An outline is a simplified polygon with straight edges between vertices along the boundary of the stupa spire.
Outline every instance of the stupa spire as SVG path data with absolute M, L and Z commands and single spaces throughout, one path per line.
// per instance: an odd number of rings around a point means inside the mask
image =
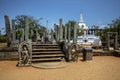
M 85 22 L 83 20 L 82 11 L 80 14 L 80 23 L 81 23 Z

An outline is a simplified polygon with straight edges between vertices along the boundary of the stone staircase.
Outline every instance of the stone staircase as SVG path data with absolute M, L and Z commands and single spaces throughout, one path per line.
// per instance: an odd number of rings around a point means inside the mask
M 32 47 L 32 63 L 37 63 L 50 62 L 58 62 L 65 61 L 65 57 L 59 45 L 57 44 L 33 44 Z

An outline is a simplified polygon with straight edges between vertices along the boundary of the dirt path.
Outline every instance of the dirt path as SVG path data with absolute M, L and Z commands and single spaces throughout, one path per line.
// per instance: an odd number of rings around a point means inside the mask
M 76 62 L 74 63 L 70 63 L 69 66 L 65 67 L 66 68 L 56 69 L 39 69 L 31 67 L 16 67 L 17 61 L 0 61 L 0 80 L 120 80 L 120 58 L 118 57 L 106 56 L 103 56 L 99 57 L 94 57 L 92 61 L 85 62 L 81 61 Z

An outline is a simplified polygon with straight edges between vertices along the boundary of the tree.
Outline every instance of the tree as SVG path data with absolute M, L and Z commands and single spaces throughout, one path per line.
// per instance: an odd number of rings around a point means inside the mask
M 70 35 L 72 40 L 73 39 L 74 31 L 74 26 L 76 23 L 76 21 L 70 20 L 64 25 L 66 26 L 70 26 L 71 27 L 70 31 L 71 30 L 70 34 L 71 33 Z M 67 29 L 68 31 L 68 28 Z
M 30 26 L 29 31 L 30 31 L 29 34 L 30 39 L 32 36 L 30 36 L 31 32 L 32 29 L 35 34 L 35 32 L 37 28 L 39 34 L 42 35 L 43 35 L 44 29 L 43 31 L 43 27 L 45 30 L 45 27 L 40 25 L 39 20 L 38 18 L 38 20 L 33 18 L 32 16 L 23 15 L 19 15 L 15 17 L 16 26 L 16 30 L 17 38 L 20 38 L 22 35 L 21 31 L 20 33 L 20 28 L 24 28 L 25 30 L 25 18 L 28 17 L 29 21 L 29 28 Z M 41 33 L 41 31 L 42 31 L 42 32 Z
M 118 34 L 118 42 L 120 42 L 120 35 L 119 37 L 120 33 L 120 17 L 116 18 L 118 19 L 112 20 L 113 21 L 109 24 L 107 25 L 110 27 L 105 27 L 105 29 L 103 29 L 102 34 L 104 34 L 100 37 L 102 37 L 102 41 L 105 41 L 107 34 L 107 32 L 117 32 Z M 114 36 L 113 35 L 113 37 L 114 37 Z

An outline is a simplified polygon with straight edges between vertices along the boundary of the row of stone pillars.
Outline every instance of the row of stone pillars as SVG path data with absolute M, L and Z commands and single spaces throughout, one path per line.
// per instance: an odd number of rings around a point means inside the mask
M 56 41 L 60 42 L 64 40 L 64 41 L 68 41 L 68 43 L 70 43 L 71 37 L 71 25 L 70 23 L 67 27 L 66 25 L 64 31 L 65 29 L 64 33 L 65 31 L 64 36 L 63 38 L 63 30 L 62 23 L 62 19 L 59 19 L 59 25 L 54 24 L 55 33 L 55 37 Z M 76 43 L 77 41 L 77 24 L 75 24 L 74 27 L 74 36 L 73 43 Z M 67 36 L 68 34 L 68 38 L 67 40 Z
M 16 43 L 16 35 L 15 24 L 15 20 L 12 20 L 12 30 L 11 30 L 9 17 L 6 15 L 4 16 L 5 20 L 6 32 L 7 37 L 6 41 L 7 39 L 7 47 L 9 47 L 15 43 Z M 26 19 L 25 24 L 26 22 L 25 30 L 23 29 L 21 29 L 22 33 L 21 42 L 29 39 L 28 37 L 29 33 L 29 20 L 26 16 Z

